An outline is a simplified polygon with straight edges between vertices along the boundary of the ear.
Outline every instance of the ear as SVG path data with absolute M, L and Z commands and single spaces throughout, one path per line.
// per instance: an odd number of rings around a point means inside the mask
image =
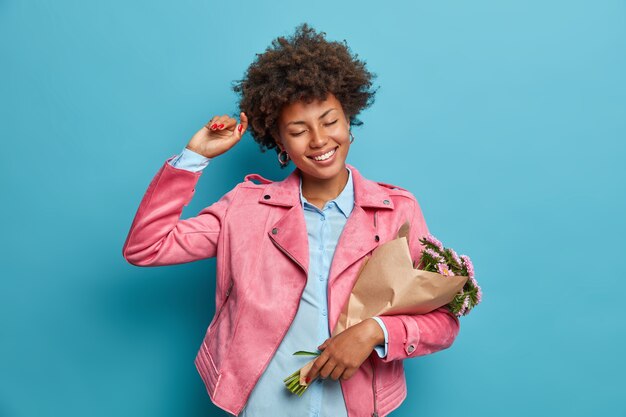
M 282 142 L 277 133 L 272 133 L 272 136 L 277 147 L 282 151 L 284 150 L 284 145 L 283 147 Z
M 351 128 L 350 121 L 350 114 L 349 116 L 346 112 L 345 117 L 346 123 L 348 127 L 349 130 Z

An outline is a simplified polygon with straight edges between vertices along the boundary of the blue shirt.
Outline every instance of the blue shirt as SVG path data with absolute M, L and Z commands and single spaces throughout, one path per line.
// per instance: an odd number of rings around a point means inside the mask
M 347 168 L 349 176 L 347 183 L 340 195 L 326 203 L 322 210 L 308 202 L 302 194 L 302 183 L 300 179 L 300 198 L 307 227 L 310 263 L 308 279 L 295 318 L 269 364 L 252 391 L 240 416 L 247 417 L 267 417 L 277 415 L 277 409 L 284 415 L 287 409 L 290 416 L 329 417 L 347 417 L 345 402 L 339 380 L 317 378 L 309 387 L 301 397 L 290 393 L 285 387 L 283 379 L 312 360 L 313 356 L 294 356 L 293 353 L 299 350 L 316 351 L 318 346 L 331 336 L 328 319 L 327 288 L 330 266 L 340 235 L 354 206 L 354 192 L 351 171 Z M 169 163 L 176 168 L 198 171 L 207 166 L 210 159 L 186 149 Z M 381 326 L 385 336 L 385 344 L 376 346 L 375 349 L 380 357 L 386 357 L 388 334 L 383 322 L 377 317 L 373 317 Z

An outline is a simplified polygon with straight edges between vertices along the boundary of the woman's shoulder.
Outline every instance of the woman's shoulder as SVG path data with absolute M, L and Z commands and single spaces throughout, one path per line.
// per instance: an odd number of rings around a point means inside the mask
M 355 170 L 361 178 L 367 182 L 369 182 L 385 188 L 385 189 L 392 190 L 397 190 L 411 194 L 410 193 L 407 189 L 406 189 L 396 185 L 371 179 L 367 177 L 363 174 L 355 167 L 351 165 L 348 165 L 351 170 L 354 174 Z
M 376 181 L 377 185 L 384 188 L 395 203 L 393 204 L 404 203 L 411 205 L 417 204 L 417 200 L 414 194 L 409 190 L 399 186 L 393 184 L 382 182 Z
M 241 199 L 242 198 L 249 198 L 250 194 L 255 192 L 255 190 L 261 190 L 265 188 L 269 184 L 273 183 L 274 181 L 265 178 L 260 175 L 255 173 L 245 175 L 243 180 L 239 182 L 228 191 L 226 195 L 230 198 L 232 203 Z
M 398 196 L 407 197 L 411 199 L 415 198 L 413 194 L 407 189 L 397 185 L 385 182 L 379 181 L 372 181 L 376 184 L 384 189 L 388 192 L 390 196 Z
M 391 184 L 378 181 L 376 181 L 377 184 L 386 188 L 393 190 L 399 190 L 410 193 L 407 189 L 400 187 L 396 185 Z
M 372 192 L 376 192 L 376 189 L 382 191 L 391 198 L 395 201 L 400 202 L 404 201 L 414 203 L 412 202 L 416 202 L 416 198 L 412 192 L 407 189 L 397 185 L 386 182 L 380 181 L 374 179 L 370 179 L 365 177 L 357 170 L 358 174 L 365 182 L 370 184 L 368 186 Z M 351 166 L 349 167 L 352 169 L 355 167 Z

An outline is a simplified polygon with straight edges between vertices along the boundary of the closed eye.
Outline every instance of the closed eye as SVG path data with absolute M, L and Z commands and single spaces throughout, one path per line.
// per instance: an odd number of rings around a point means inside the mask
M 307 131 L 306 130 L 304 131 L 303 131 L 295 133 L 291 133 L 292 136 L 299 136 L 303 133 Z M 335 120 L 324 125 L 329 126 L 335 124 L 338 120 L 339 119 Z

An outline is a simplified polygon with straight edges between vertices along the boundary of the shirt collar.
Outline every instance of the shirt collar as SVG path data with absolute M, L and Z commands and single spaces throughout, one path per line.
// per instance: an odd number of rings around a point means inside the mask
M 346 184 L 344 188 L 340 194 L 334 199 L 333 199 L 328 202 L 334 202 L 342 213 L 347 218 L 350 214 L 353 209 L 354 205 L 354 187 L 351 169 L 347 167 L 346 168 L 348 171 L 348 179 Z M 302 179 L 300 175 L 299 185 L 300 201 L 302 206 L 304 207 L 304 203 L 307 202 L 305 197 L 302 194 Z

